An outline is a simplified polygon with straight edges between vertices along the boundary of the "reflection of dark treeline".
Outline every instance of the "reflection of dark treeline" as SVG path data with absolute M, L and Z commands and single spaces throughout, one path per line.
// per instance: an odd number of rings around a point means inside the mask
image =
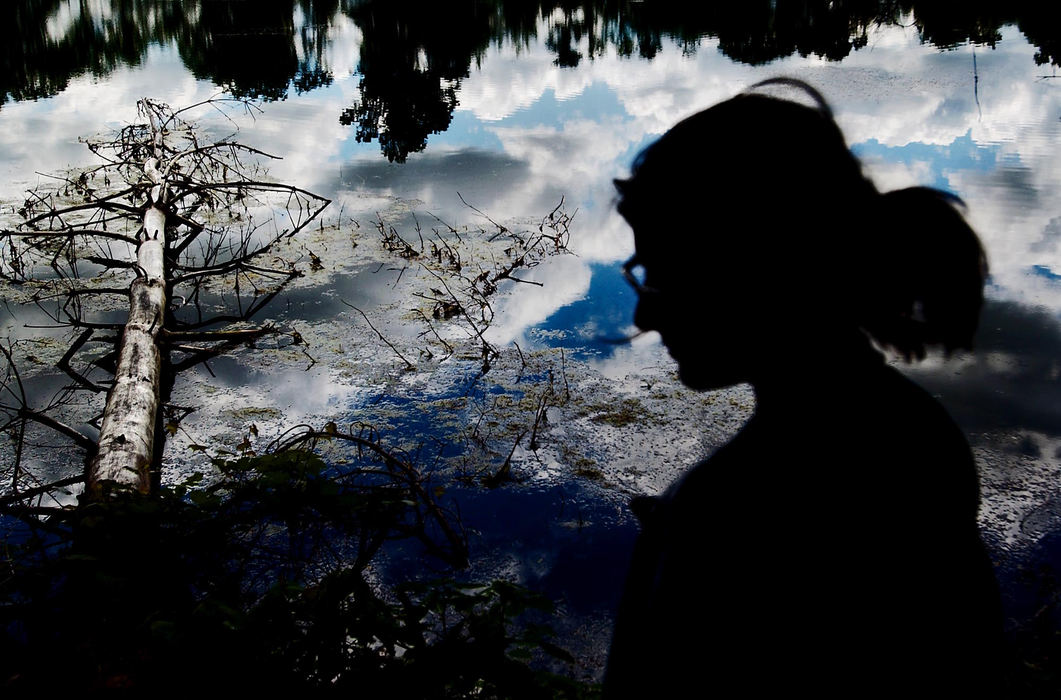
M 388 160 L 403 162 L 409 153 L 424 149 L 428 135 L 446 130 L 458 101 L 459 80 L 468 75 L 472 61 L 479 62 L 487 46 L 508 42 L 521 49 L 540 39 L 561 67 L 574 67 L 614 50 L 619 56 L 651 58 L 668 42 L 674 42 L 685 52 L 694 52 L 705 37 L 716 37 L 722 53 L 736 61 L 760 65 L 796 53 L 838 60 L 867 44 L 869 32 L 878 25 L 915 25 L 924 41 L 947 49 L 967 40 L 994 46 L 1003 25 L 1015 23 L 1039 46 L 1036 62 L 1061 64 L 1061 47 L 1051 33 L 1061 18 L 1061 11 L 1028 0 L 1003 6 L 996 2 L 914 2 L 910 0 L 745 0 L 740 2 L 692 4 L 676 0 L 637 4 L 626 0 L 464 0 L 440 10 L 438 4 L 416 0 L 364 0 L 346 11 L 363 32 L 359 66 L 361 100 L 342 114 L 341 123 L 356 126 L 358 141 L 378 140 Z M 539 18 L 547 18 L 541 37 Z
M 283 98 L 292 83 L 301 92 L 330 82 L 330 73 L 320 70 L 323 43 L 316 40 L 325 33 L 314 30 L 335 18 L 339 0 L 261 0 L 254 2 L 165 2 L 158 0 L 110 0 L 106 16 L 93 16 L 92 7 L 56 0 L 26 0 L 0 4 L 0 31 L 6 35 L 0 54 L 4 60 L 0 79 L 0 103 L 49 97 L 65 89 L 70 79 L 88 72 L 101 77 L 120 67 L 139 65 L 150 46 L 175 43 L 186 66 L 197 77 L 212 80 L 236 95 L 272 99 Z M 296 4 L 306 18 L 298 37 L 293 20 Z M 304 48 L 301 58 L 296 50 L 296 38 Z
M 0 3 L 0 31 L 4 36 L 0 53 L 3 63 L 0 73 L 0 105 L 10 99 L 21 101 L 51 96 L 65 89 L 71 77 L 87 73 L 103 77 L 120 65 L 139 65 L 151 43 L 166 43 L 173 39 L 182 14 L 179 3 L 115 0 L 111 5 L 111 12 L 105 19 L 77 13 L 77 2 L 72 9 L 63 0 L 23 0 Z
M 213 80 L 239 97 L 283 99 L 292 84 L 299 93 L 331 83 L 331 74 L 322 61 L 327 24 L 336 16 L 339 0 L 256 0 L 252 2 L 200 2 L 196 20 L 185 26 L 178 43 L 182 61 L 196 77 Z M 294 17 L 296 9 L 302 12 L 303 23 L 296 28 Z M 303 48 L 301 58 L 295 42 Z
M 459 83 L 490 46 L 507 43 L 521 49 L 541 41 L 560 67 L 571 67 L 613 51 L 620 56 L 650 58 L 671 42 L 685 52 L 695 52 L 706 37 L 715 38 L 722 53 L 734 60 L 759 65 L 797 53 L 839 60 L 867 43 L 870 30 L 879 25 L 914 25 L 924 41 L 945 49 L 969 41 L 994 46 L 1006 24 L 1015 24 L 1037 48 L 1036 63 L 1061 65 L 1061 5 L 1031 0 L 746 0 L 708 3 L 614 0 L 461 0 L 449 4 L 416 0 L 198 0 L 176 3 L 157 0 L 110 0 L 107 17 L 93 17 L 87 5 L 59 0 L 29 0 L 1 5 L 3 70 L 0 79 L 0 102 L 46 97 L 63 90 L 72 77 L 88 72 L 101 76 L 121 65 L 137 65 L 151 44 L 175 44 L 186 66 L 198 77 L 214 81 L 237 95 L 282 99 L 292 87 L 300 92 L 329 84 L 334 73 L 360 72 L 360 100 L 340 116 L 343 123 L 356 126 L 359 140 L 378 140 L 389 159 L 398 161 L 423 148 L 429 135 L 447 129 L 458 101 Z M 357 65 L 328 65 L 329 34 L 338 20 L 355 22 L 363 37 Z
M 356 125 L 358 142 L 378 140 L 382 151 L 392 161 L 404 161 L 408 153 L 423 150 L 430 134 L 447 130 L 457 103 L 459 82 L 469 74 L 471 61 L 480 59 L 491 40 L 495 17 L 484 4 L 473 0 L 460 2 L 416 4 L 415 12 L 401 2 L 365 2 L 348 11 L 363 33 L 358 71 L 361 75 L 359 103 L 342 113 L 340 123 Z
M 717 37 L 721 53 L 736 61 L 758 64 L 799 53 L 838 61 L 867 43 L 869 31 L 879 25 L 914 25 L 923 41 L 945 49 L 969 41 L 993 46 L 1001 38 L 1001 27 L 1014 23 L 1039 49 L 1036 62 L 1061 65 L 1061 48 L 1056 27 L 1061 26 L 1061 9 L 1056 4 L 1021 0 L 1005 4 L 996 0 L 931 0 L 745 0 L 740 2 L 691 4 L 673 0 L 637 3 L 602 0 L 578 6 L 586 16 L 596 15 L 602 42 L 614 45 L 620 55 L 632 55 L 635 43 L 641 56 L 651 57 L 666 37 L 692 52 L 704 37 Z M 557 7 L 576 7 L 559 3 L 551 3 Z

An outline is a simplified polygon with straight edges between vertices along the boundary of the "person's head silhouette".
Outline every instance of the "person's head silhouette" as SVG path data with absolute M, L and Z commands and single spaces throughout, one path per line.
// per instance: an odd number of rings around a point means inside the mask
M 923 358 L 927 346 L 939 345 L 947 352 L 970 345 L 980 309 L 986 264 L 980 243 L 958 210 L 958 198 L 930 188 L 912 188 L 882 194 L 863 173 L 859 161 L 849 150 L 826 101 L 812 87 L 793 79 L 777 78 L 759 83 L 744 93 L 683 120 L 637 156 L 630 179 L 615 181 L 621 197 L 617 208 L 633 228 L 637 253 L 624 268 L 640 295 L 635 321 L 643 330 L 657 330 L 679 365 L 683 381 L 696 388 L 712 388 L 744 381 L 761 382 L 777 370 L 779 349 L 803 362 L 828 355 L 835 344 L 864 333 L 908 358 Z M 810 99 L 812 106 L 762 93 L 765 87 L 783 87 Z

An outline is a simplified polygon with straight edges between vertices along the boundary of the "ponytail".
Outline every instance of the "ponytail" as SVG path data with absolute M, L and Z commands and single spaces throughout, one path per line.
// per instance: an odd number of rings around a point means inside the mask
M 880 226 L 873 242 L 883 244 L 875 251 L 863 251 L 876 267 L 866 315 L 862 326 L 879 344 L 893 348 L 908 360 L 923 359 L 929 346 L 941 346 L 947 355 L 960 348 L 971 348 L 983 300 L 983 286 L 987 271 L 987 262 L 981 243 L 962 215 L 964 203 L 955 196 L 932 188 L 914 187 L 880 195 Z

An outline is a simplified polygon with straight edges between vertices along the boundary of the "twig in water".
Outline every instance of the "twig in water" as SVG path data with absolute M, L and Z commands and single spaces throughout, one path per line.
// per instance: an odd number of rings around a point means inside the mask
M 562 369 L 562 376 L 564 383 L 564 403 L 566 404 L 570 397 L 570 393 L 568 381 L 566 373 L 566 359 L 563 347 L 560 348 L 561 353 Z
M 420 334 L 420 338 L 428 332 L 431 332 L 435 337 L 446 349 L 447 353 L 447 357 L 453 353 L 453 347 L 445 340 L 438 333 L 430 319 L 419 309 L 414 309 L 415 312 L 424 320 L 430 330 Z
M 416 369 L 415 365 L 405 358 L 395 346 L 380 333 L 373 325 L 365 313 L 359 308 L 340 298 L 341 303 L 358 312 L 364 319 L 371 330 L 376 333 L 379 338 L 405 363 L 407 370 L 411 371 Z
M 518 382 L 522 379 L 522 375 L 527 366 L 527 363 L 520 347 L 514 340 L 513 344 L 517 350 L 521 361 L 521 367 L 520 372 L 516 380 Z
M 497 228 L 499 233 L 504 233 L 509 231 L 509 229 L 503 225 L 499 224 L 486 214 L 466 201 L 458 190 L 457 194 L 462 202 L 471 209 L 482 216 Z
M 77 475 L 23 491 L 19 491 L 11 494 L 0 499 L 0 506 L 5 506 L 51 492 L 52 490 L 83 482 L 85 478 L 83 474 Z
M 428 212 L 433 218 L 448 229 L 451 233 L 455 234 L 457 238 L 459 243 L 463 243 L 458 231 L 453 227 L 444 221 L 436 215 L 430 212 Z
M 522 431 L 517 437 L 508 455 L 503 464 L 496 474 L 483 478 L 483 484 L 490 488 L 494 488 L 498 486 L 503 482 L 511 480 L 511 460 L 522 439 L 526 435 L 526 431 Z

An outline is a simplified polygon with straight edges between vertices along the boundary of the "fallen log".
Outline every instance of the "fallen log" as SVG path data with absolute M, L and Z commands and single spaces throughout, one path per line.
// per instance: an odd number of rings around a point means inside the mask
M 86 488 L 90 497 L 97 497 L 107 483 L 148 493 L 151 487 L 151 468 L 154 461 L 156 426 L 160 402 L 162 358 L 161 342 L 167 301 L 166 269 L 164 252 L 166 243 L 165 179 L 157 165 L 161 150 L 156 143 L 155 154 L 145 166 L 145 172 L 153 179 L 152 198 L 145 212 L 137 253 L 137 276 L 130 286 L 130 311 L 121 339 L 119 355 L 113 386 L 108 396 L 96 454 L 87 471 Z M 152 118 L 153 129 L 158 127 Z
M 93 500 L 114 489 L 150 492 L 160 444 L 158 423 L 164 391 L 163 372 L 170 337 L 217 344 L 213 347 L 194 346 L 191 359 L 173 368 L 178 369 L 276 329 L 272 327 L 191 333 L 196 324 L 182 324 L 168 315 L 168 301 L 177 287 L 190 286 L 194 298 L 206 279 L 226 275 L 250 274 L 288 281 L 298 274 L 293 268 L 274 270 L 253 263 L 282 239 L 293 236 L 313 220 L 330 201 L 290 185 L 255 179 L 262 171 L 240 159 L 246 155 L 274 157 L 257 150 L 228 140 L 202 145 L 195 127 L 180 115 L 184 112 L 144 98 L 137 103 L 143 122 L 124 127 L 112 141 L 88 142 L 90 149 L 106 163 L 74 178 L 62 178 L 62 189 L 42 196 L 32 191 L 24 209 L 23 230 L 2 232 L 6 241 L 25 240 L 25 247 L 11 250 L 10 278 L 26 280 L 31 258 L 46 260 L 62 280 L 79 281 L 78 260 L 136 273 L 128 288 L 128 316 L 118 340 L 117 359 L 94 453 L 86 464 L 86 494 Z M 249 204 L 273 207 L 290 224 L 264 240 L 254 239 L 255 228 L 244 227 L 233 242 L 231 229 L 214 221 L 214 226 L 192 220 L 196 212 L 229 210 L 231 221 L 248 220 Z M 95 325 L 80 316 L 80 303 L 73 303 L 74 316 L 64 304 L 65 325 L 86 329 L 61 361 L 69 368 L 70 356 L 89 339 Z M 83 255 L 79 250 L 96 245 L 98 239 L 116 240 L 135 246 L 135 255 L 120 256 Z M 75 299 L 100 289 L 74 284 L 57 295 Z M 99 192 L 89 181 L 98 177 L 107 188 L 112 181 L 126 185 L 115 193 Z M 184 252 L 200 235 L 209 237 L 198 259 Z M 102 387 L 69 369 L 80 386 L 102 392 Z M 205 325 L 246 318 L 218 317 L 199 321 Z M 276 293 L 274 289 L 251 307 L 252 312 Z M 112 231 L 119 222 L 127 225 L 126 233 Z M 266 204 L 270 196 L 283 204 Z M 69 203 L 69 195 L 85 199 Z M 223 252 L 237 250 L 235 257 Z

